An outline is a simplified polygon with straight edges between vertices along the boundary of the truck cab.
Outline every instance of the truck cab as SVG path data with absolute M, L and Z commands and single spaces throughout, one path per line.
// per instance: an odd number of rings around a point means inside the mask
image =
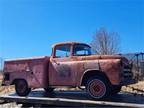
M 89 45 L 80 43 L 72 42 L 66 42 L 68 43 L 63 43 L 55 44 L 53 47 L 53 51 L 52 55 L 50 59 L 49 74 L 50 78 L 49 76 L 50 81 L 49 84 L 53 86 L 53 85 L 57 86 L 61 85 L 66 86 L 73 86 L 80 85 L 80 82 L 78 82 L 78 79 L 81 79 L 76 77 L 77 76 L 81 76 L 83 69 L 83 64 L 80 63 L 80 61 L 84 60 L 85 56 L 87 56 L 91 55 L 91 47 Z

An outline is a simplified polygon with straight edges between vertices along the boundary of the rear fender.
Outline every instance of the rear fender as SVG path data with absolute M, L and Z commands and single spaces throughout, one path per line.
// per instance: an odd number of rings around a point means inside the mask
M 10 73 L 5 73 L 5 74 L 8 74 L 9 77 L 9 79 L 6 80 L 5 78 L 4 78 L 2 83 L 3 83 L 3 85 L 13 85 L 13 84 L 16 84 L 14 83 L 16 80 L 18 80 L 18 79 L 23 79 L 24 80 L 27 81 L 28 84 L 28 82 L 26 77 L 26 72 L 10 72 Z M 28 85 L 29 85 L 29 84 Z

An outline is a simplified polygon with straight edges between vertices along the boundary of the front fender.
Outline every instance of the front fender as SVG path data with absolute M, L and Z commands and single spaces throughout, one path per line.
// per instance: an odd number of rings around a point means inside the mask
M 123 79 L 122 75 L 123 69 L 122 65 L 121 64 L 121 59 L 109 59 L 107 60 L 100 60 L 100 65 L 101 69 L 106 75 L 110 81 L 112 85 L 119 85 L 120 83 Z

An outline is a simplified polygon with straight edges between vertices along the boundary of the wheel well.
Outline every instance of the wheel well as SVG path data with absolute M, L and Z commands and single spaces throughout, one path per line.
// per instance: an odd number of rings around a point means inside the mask
M 99 76 L 104 77 L 111 85 L 111 83 L 105 73 L 97 70 L 91 70 L 93 71 L 89 71 L 85 73 L 82 79 L 81 85 L 84 86 L 85 86 L 88 79 L 95 76 Z
M 12 83 L 13 86 L 18 80 L 22 80 L 27 81 L 24 79 L 14 79 Z

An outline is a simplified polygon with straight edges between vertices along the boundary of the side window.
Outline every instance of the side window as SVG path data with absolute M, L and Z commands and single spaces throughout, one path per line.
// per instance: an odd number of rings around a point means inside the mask
M 69 57 L 70 55 L 70 51 L 71 45 L 66 44 L 68 45 L 57 46 L 56 49 L 55 57 L 60 58 L 65 57 Z
M 77 44 L 79 45 L 75 45 L 74 48 L 74 56 L 82 56 L 91 55 L 91 51 L 90 47 L 87 46 L 87 45 Z

